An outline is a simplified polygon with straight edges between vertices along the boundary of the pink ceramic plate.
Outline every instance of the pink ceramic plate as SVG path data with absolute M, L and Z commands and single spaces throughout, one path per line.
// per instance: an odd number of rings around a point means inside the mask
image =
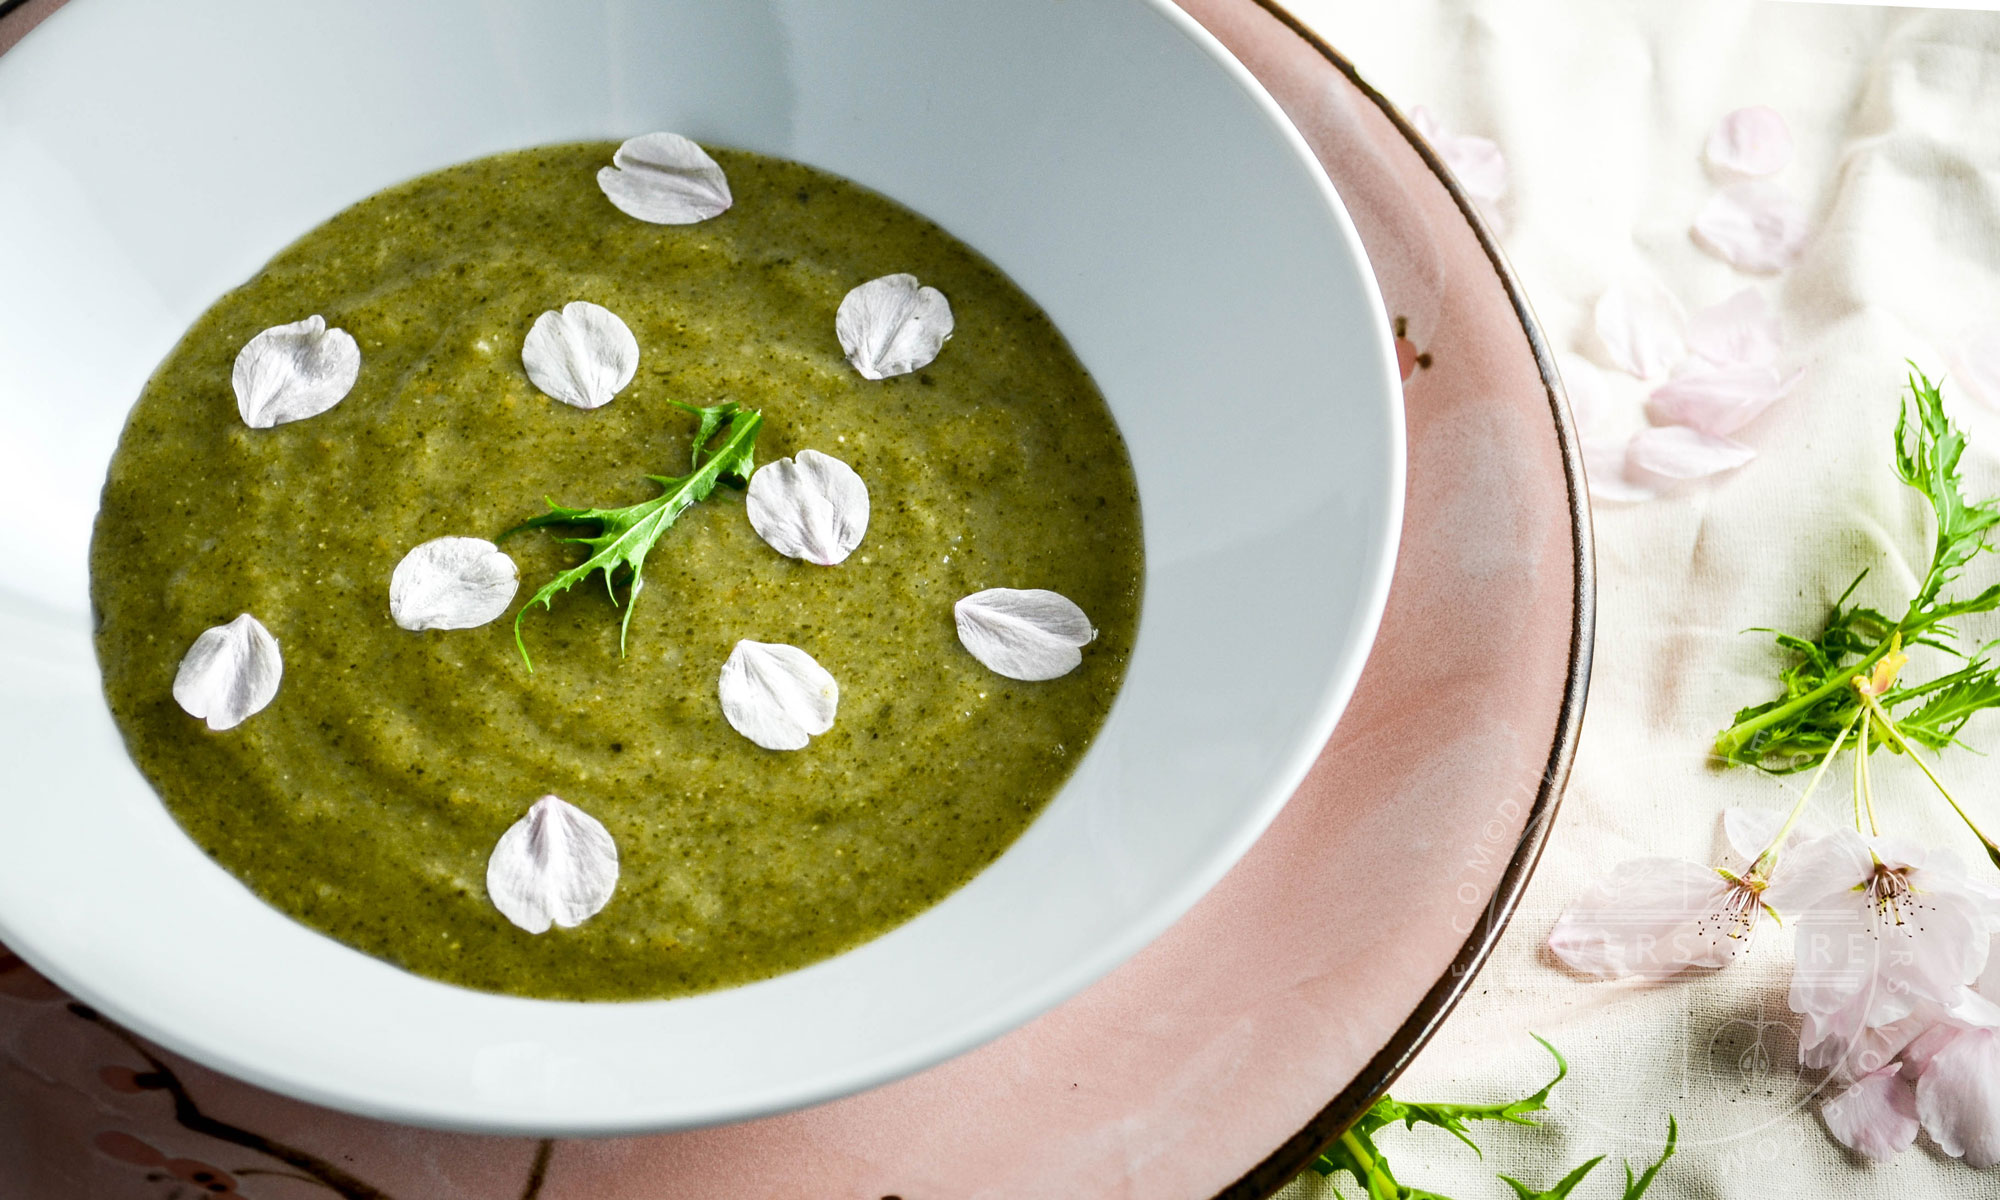
M 149 1048 L 63 996 L 0 950 L 0 1179 L 12 1194 L 64 1200 L 155 1200 L 192 1195 L 369 1200 L 711 1200 L 716 1197 L 1258 1197 L 1276 1190 L 1388 1085 L 1458 999 L 1499 935 L 1536 860 L 1569 763 L 1589 665 L 1592 589 L 1588 523 L 1573 435 L 1549 356 L 1518 287 L 1476 215 L 1405 121 L 1339 57 L 1280 10 L 1251 0 L 1180 0 L 1257 74 L 1299 126 L 1335 181 L 1365 241 L 1399 334 L 1406 381 L 1410 482 L 1401 555 L 1381 632 L 1358 692 L 1311 775 L 1258 845 L 1182 922 L 1113 975 L 1027 1027 L 928 1072 L 856 1097 L 778 1118 L 691 1133 L 583 1143 L 495 1139 L 392 1127 L 273 1096 Z M 0 3 L 0 49 L 56 2 Z M 221 988 L 251 964 L 189 962 Z

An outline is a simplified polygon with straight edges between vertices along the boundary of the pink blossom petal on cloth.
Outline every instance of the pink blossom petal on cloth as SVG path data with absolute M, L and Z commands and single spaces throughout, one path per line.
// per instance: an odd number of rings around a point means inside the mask
M 1660 489 L 1631 479 L 1626 469 L 1630 438 L 1622 436 L 1584 437 L 1581 448 L 1589 494 L 1596 500 L 1619 503 L 1643 502 L 1657 497 Z
M 1752 273 L 1776 273 L 1793 264 L 1802 249 L 1808 232 L 1806 212 L 1780 185 L 1751 179 L 1728 186 L 1714 195 L 1697 216 L 1691 232 L 1697 244 L 1737 268 Z
M 1619 284 L 1607 290 L 1598 300 L 1594 310 L 1594 327 L 1613 364 L 1639 378 L 1662 377 L 1686 352 L 1684 332 L 1687 318 L 1678 299 L 1656 279 L 1648 278 L 1643 281 Z
M 1712 130 L 1706 142 L 1705 155 L 1709 163 L 1721 170 L 1749 176 L 1769 175 L 1783 168 L 1793 155 L 1793 140 L 1784 118 L 1768 106 L 1753 106 L 1735 110 L 1725 115 Z
M 1967 1030 L 1934 1055 L 1915 1084 L 1915 1111 L 1923 1126 L 1946 1154 L 1964 1159 L 1971 1166 L 1982 1169 L 2000 1163 L 2000 1033 L 1990 1029 Z
M 1754 449 L 1724 437 L 1713 436 L 1685 426 L 1666 426 L 1644 430 L 1634 437 L 1628 448 L 1627 462 L 1630 467 L 1667 479 L 1684 480 L 1702 478 L 1740 467 L 1757 457 Z
M 1744 905 L 1746 890 L 1726 880 L 1711 867 L 1685 860 L 1641 857 L 1621 864 L 1589 884 L 1551 931 L 1548 945 L 1559 959 L 1578 972 L 1600 978 L 1637 977 L 1662 980 L 1692 966 L 1715 968 L 1729 964 L 1748 944 L 1759 914 L 1754 902 Z
M 1485 138 L 1454 133 L 1442 126 L 1423 105 L 1412 107 L 1410 115 L 1416 130 L 1432 147 L 1468 195 L 1489 205 L 1503 197 L 1509 184 L 1507 163 L 1497 143 Z
M 1945 356 L 1949 377 L 1967 396 L 1993 410 L 2000 410 L 2000 321 L 1971 326 L 1960 331 L 1945 348 Z
M 1917 1099 L 1910 1085 L 1899 1076 L 1894 1065 L 1863 1077 L 1822 1106 L 1822 1115 L 1831 1134 L 1843 1144 L 1875 1161 L 1885 1161 L 1913 1145 L 1919 1126 Z
M 1803 371 L 1781 377 L 1775 367 L 1736 365 L 1698 368 L 1678 375 L 1652 392 L 1647 409 L 1657 421 L 1684 426 L 1721 438 L 1748 424 L 1796 384 Z
M 1767 366 L 1775 364 L 1781 348 L 1781 325 L 1775 314 L 1771 313 L 1762 294 L 1755 287 L 1747 287 L 1725 300 L 1697 311 L 1690 318 L 1687 329 L 1687 345 L 1690 352 L 1718 366 L 1738 365 Z
M 1611 403 L 1606 383 L 1597 367 L 1582 358 L 1567 354 L 1559 356 L 1558 367 L 1578 434 L 1584 438 L 1607 433 L 1611 424 Z

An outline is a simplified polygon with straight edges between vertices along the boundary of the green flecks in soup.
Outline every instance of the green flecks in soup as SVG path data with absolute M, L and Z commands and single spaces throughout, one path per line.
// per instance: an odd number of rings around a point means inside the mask
M 112 464 L 92 550 L 106 693 L 134 756 L 185 830 L 260 896 L 308 925 L 415 972 L 472 987 L 536 996 L 604 999 L 668 996 L 753 980 L 813 962 L 888 930 L 963 884 L 1011 843 L 1065 780 L 1107 713 L 1133 645 L 1142 573 L 1137 492 L 1124 446 L 1100 394 L 1045 315 L 991 265 L 934 225 L 877 195 L 796 163 L 720 151 L 736 204 L 696 226 L 650 225 L 617 212 L 594 181 L 611 145 L 550 147 L 479 160 L 374 195 L 308 234 L 202 316 L 143 391 Z M 846 461 L 866 482 L 873 510 L 863 542 L 832 568 L 780 556 L 749 525 L 742 492 L 725 487 L 685 513 L 652 550 L 621 658 L 620 617 L 601 586 L 576 588 L 524 623 L 537 670 L 522 665 L 509 616 L 472 630 L 408 632 L 388 612 L 390 573 L 415 545 L 447 535 L 489 538 L 558 504 L 612 507 L 651 498 L 647 476 L 685 472 L 694 422 L 679 408 L 728 400 L 763 413 L 759 463 L 813 448 Z M 616 838 L 621 872 L 609 904 L 580 926 L 532 935 L 510 924 L 487 898 L 484 873 L 497 839 L 546 793 L 584 809 Z M 255 430 L 239 419 L 229 377 L 237 351 L 259 331 L 317 313 L 358 339 L 363 365 L 350 395 L 310 420 Z M 1045 683 L 1014 682 L 983 667 L 957 643 L 953 602 L 988 587 L 1049 588 L 1076 601 L 1100 631 L 1076 671 Z M 718 671 L 739 639 L 797 645 L 838 679 L 838 719 L 800 751 L 764 751 L 728 726 L 717 703 Z M 890 272 L 911 272 L 949 297 L 957 329 L 935 362 L 910 375 L 870 382 L 844 361 L 832 320 L 847 290 Z M 607 306 L 629 325 L 642 350 L 637 376 L 608 406 L 586 412 L 543 396 L 523 373 L 521 343 L 538 314 L 577 299 Z M 274 701 L 235 729 L 213 733 L 174 703 L 176 666 L 199 633 L 249 612 L 282 644 L 285 677 Z M 524 582 L 515 606 L 583 553 L 539 529 L 507 540 Z

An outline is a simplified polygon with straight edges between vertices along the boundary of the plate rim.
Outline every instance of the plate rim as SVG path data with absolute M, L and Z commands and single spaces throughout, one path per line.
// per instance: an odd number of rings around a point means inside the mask
M 857 1083 L 695 1122 L 647 1120 L 618 1125 L 521 1127 L 485 1118 L 473 1122 L 407 1107 L 357 1104 L 353 1090 L 302 1089 L 293 1075 L 280 1076 L 166 1031 L 125 1004 L 102 997 L 78 996 L 78 1001 L 102 1011 L 149 1042 L 250 1085 L 339 1112 L 426 1129 L 470 1131 L 506 1136 L 589 1137 L 671 1132 L 771 1115 L 819 1104 L 927 1069 L 1029 1022 L 1110 973 L 1172 925 L 1235 865 L 1287 804 L 1354 695 L 1380 627 L 1401 544 L 1407 465 L 1400 385 L 1395 376 L 1386 314 L 1377 306 L 1367 310 L 1382 348 L 1390 414 L 1385 436 L 1390 449 L 1388 499 L 1383 515 L 1384 539 L 1359 591 L 1361 619 L 1350 632 L 1352 657 L 1323 683 L 1314 720 L 1318 733 L 1302 740 L 1281 774 L 1286 778 L 1256 821 L 1239 833 L 1240 845 L 1210 872 L 1187 881 L 1140 935 L 1123 940 L 1031 999 L 1026 1018 L 1010 1015 L 998 1033 L 987 1031 L 939 1049 L 928 1044 L 887 1071 L 874 1071 Z M 1132 8 L 1148 11 L 1208 59 L 1211 67 L 1248 98 L 1318 186 L 1340 238 L 1364 267 L 1368 260 L 1348 210 L 1297 129 L 1261 81 L 1196 20 L 1170 0 L 1131 0 Z M 37 0 L 0 0 L 0 19 L 26 10 L 27 35 L 45 18 L 71 6 L 59 0 L 37 14 Z M 71 980 L 30 958 L 35 969 L 75 994 Z M 1362 272 L 1361 286 L 1380 296 L 1371 272 Z
M 1444 188 L 1470 229 L 1503 288 L 1527 340 L 1548 401 L 1563 471 L 1573 548 L 1572 615 L 1568 661 L 1548 758 L 1521 834 L 1484 909 L 1484 917 L 1408 1017 L 1350 1081 L 1292 1135 L 1215 1196 L 1213 1200 L 1267 1200 L 1309 1168 L 1318 1155 L 1342 1135 L 1403 1073 L 1456 1007 L 1506 931 L 1543 852 L 1568 779 L 1586 707 L 1594 646 L 1596 576 L 1593 522 L 1584 481 L 1580 444 L 1564 387 L 1550 347 L 1517 276 L 1488 225 L 1444 162 L 1397 106 L 1363 77 L 1354 64 L 1279 0 L 1247 0 L 1320 55 L 1386 117 Z

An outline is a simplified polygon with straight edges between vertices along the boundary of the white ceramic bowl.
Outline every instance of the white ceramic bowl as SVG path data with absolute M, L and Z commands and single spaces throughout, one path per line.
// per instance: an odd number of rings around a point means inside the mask
M 61 984 L 146 1036 L 227 1072 L 298 1097 L 389 1119 L 494 1132 L 596 1134 L 691 1126 L 763 1114 L 833 1097 L 918 1069 L 1008 1030 L 1103 975 L 1190 907 L 1265 828 L 1312 760 L 1356 681 L 1386 595 L 1402 493 L 1400 390 L 1379 297 L 1346 214 L 1301 140 L 1252 78 L 1188 18 L 1159 0 L 764 0 L 758 3 L 481 0 L 359 5 L 251 0 L 75 0 L 0 60 L 0 470 L 16 509 L 0 530 L 0 937 Z M 836 959 L 755 985 L 674 1001 L 577 1005 L 483 995 L 414 977 L 304 929 L 255 899 L 184 837 L 128 760 L 101 696 L 91 642 L 85 553 L 104 468 L 140 385 L 195 316 L 279 248 L 349 203 L 414 174 L 508 148 L 660 130 L 806 161 L 903 200 L 988 255 L 1047 309 L 1101 385 L 1129 442 L 1141 487 L 1148 571 L 1141 626 L 1124 693 L 1072 781 L 1013 848 L 972 883 L 908 925 Z

